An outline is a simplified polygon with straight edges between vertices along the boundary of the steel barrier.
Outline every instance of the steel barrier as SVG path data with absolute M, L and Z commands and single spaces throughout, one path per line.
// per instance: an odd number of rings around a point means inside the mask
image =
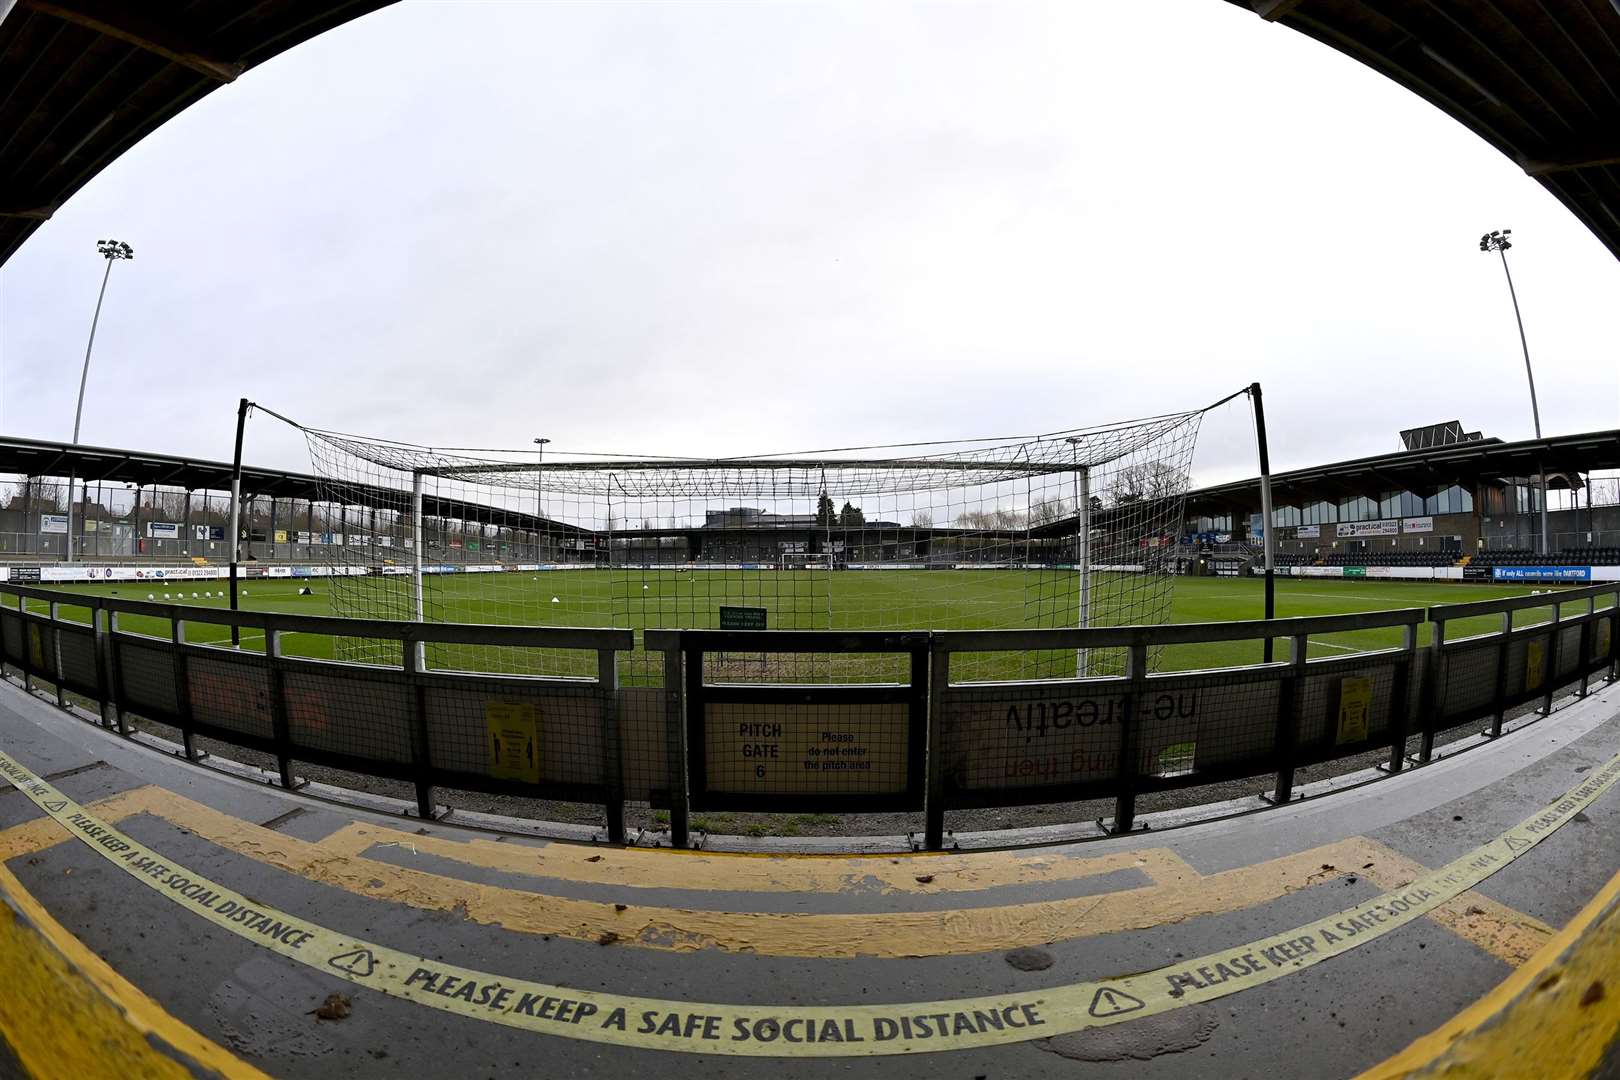
M 1537 596 L 1387 612 L 1242 622 L 1059 630 L 900 632 L 645 630 L 644 652 L 662 656 L 663 687 L 619 687 L 618 658 L 635 647 L 631 630 L 420 623 L 227 611 L 0 584 L 0 659 L 17 670 L 26 689 L 47 681 L 64 707 L 72 693 L 95 703 L 102 724 L 130 737 L 132 715 L 176 727 L 187 759 L 200 760 L 199 736 L 270 755 L 281 786 L 297 787 L 296 761 L 412 783 L 419 815 L 434 816 L 437 787 L 602 804 L 610 840 L 623 842 L 625 801 L 669 808 L 672 843 L 688 846 L 691 810 L 923 812 L 924 846 L 942 848 L 946 810 L 1112 798 L 1112 832 L 1133 829 L 1141 794 L 1274 773 L 1271 802 L 1289 801 L 1301 767 L 1378 750 L 1389 772 L 1432 759 L 1437 732 L 1490 716 L 1485 735 L 1498 736 L 1507 711 L 1538 699 L 1548 713 L 1555 687 L 1574 684 L 1583 696 L 1594 673 L 1620 678 L 1620 582 Z M 595 678 L 494 674 L 427 664 L 427 645 L 473 645 L 595 653 Z M 952 682 L 952 656 L 1032 651 L 1075 656 L 1074 678 Z M 1287 640 L 1286 661 L 1151 672 L 1152 649 Z M 374 639 L 397 648 L 398 662 L 355 664 L 286 654 L 288 635 Z M 231 627 L 248 645 L 231 647 L 188 640 L 188 623 Z M 1321 637 L 1371 631 L 1399 638 L 1392 646 L 1357 650 Z M 168 623 L 164 637 L 119 627 L 119 616 L 146 616 Z M 1446 632 L 1480 618 L 1498 620 L 1493 631 L 1453 638 Z M 1124 655 L 1123 675 L 1094 675 L 1104 653 Z M 1551 607 L 1552 620 L 1515 627 L 1514 613 Z M 820 679 L 791 679 L 816 657 Z M 1431 644 L 1419 648 L 1418 627 L 1433 623 Z M 88 610 L 88 623 L 63 617 L 63 608 Z M 1316 644 L 1347 655 L 1311 658 Z

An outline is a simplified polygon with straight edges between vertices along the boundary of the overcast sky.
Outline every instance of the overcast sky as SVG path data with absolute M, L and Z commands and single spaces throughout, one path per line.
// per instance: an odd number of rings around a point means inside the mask
M 1218 0 L 1130 4 L 398 4 L 314 39 L 220 89 L 137 145 L 68 202 L 0 271 L 0 429 L 12 435 L 68 439 L 88 323 L 103 267 L 94 242 L 110 235 L 134 245 L 136 261 L 115 267 L 93 357 L 82 442 L 228 460 L 236 399 L 245 395 L 315 426 L 449 446 L 519 446 L 545 434 L 555 449 L 717 455 L 1055 430 L 1203 405 L 1255 379 L 1263 382 L 1278 469 L 1395 449 L 1399 428 L 1451 419 L 1510 440 L 1533 434 L 1523 368 L 1500 264 L 1476 250 L 1483 230 L 1513 227 L 1515 269 L 1548 433 L 1620 427 L 1620 266 L 1550 194 L 1454 121 L 1351 59 Z M 1249 421 L 1235 405 L 1209 418 L 1195 468 L 1200 483 L 1254 473 Z M 303 443 L 260 418 L 249 431 L 248 461 L 307 470 Z

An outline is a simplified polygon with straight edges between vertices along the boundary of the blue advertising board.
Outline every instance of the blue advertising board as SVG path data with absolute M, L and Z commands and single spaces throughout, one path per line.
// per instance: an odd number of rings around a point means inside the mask
M 1524 580 L 1545 581 L 1592 581 L 1592 571 L 1590 566 L 1496 566 L 1494 570 L 1494 579 L 1500 581 L 1520 581 Z

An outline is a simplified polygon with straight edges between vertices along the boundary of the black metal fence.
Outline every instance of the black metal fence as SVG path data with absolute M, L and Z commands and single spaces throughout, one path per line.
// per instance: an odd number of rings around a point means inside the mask
M 645 653 L 662 657 L 663 687 L 619 687 L 619 656 L 636 648 L 632 630 L 411 623 L 223 611 L 0 584 L 0 657 L 29 685 L 48 681 L 64 706 L 71 692 L 96 704 L 103 724 L 130 736 L 132 714 L 178 728 L 187 758 L 198 759 L 198 736 L 272 755 L 282 786 L 297 787 L 296 761 L 413 783 L 419 814 L 432 816 L 437 786 L 604 805 L 610 840 L 623 841 L 626 800 L 668 808 L 674 844 L 689 844 L 689 810 L 784 812 L 923 811 L 925 846 L 942 847 L 946 810 L 1112 798 L 1112 830 L 1131 830 L 1141 794 L 1246 777 L 1275 775 L 1271 800 L 1287 802 L 1301 767 L 1381 750 L 1390 772 L 1432 759 L 1437 733 L 1480 718 L 1499 736 L 1508 711 L 1535 701 L 1550 712 L 1555 688 L 1572 685 L 1581 696 L 1595 674 L 1617 677 L 1619 583 L 1504 600 L 1363 614 L 1246 622 L 1060 630 L 932 632 L 645 631 Z M 595 654 L 595 678 L 509 675 L 450 669 L 458 644 Z M 954 656 L 1030 651 L 1074 657 L 1074 679 L 953 682 Z M 1149 649 L 1282 640 L 1287 659 L 1240 666 L 1151 673 Z M 385 641 L 390 663 L 351 664 L 285 654 L 283 640 L 297 634 Z M 791 680 L 818 656 L 834 669 L 859 655 L 864 681 L 832 684 Z M 1341 656 L 1310 657 L 1324 637 L 1365 631 L 1399 638 L 1395 646 L 1362 650 L 1327 642 Z M 187 641 L 188 622 L 234 627 L 243 647 Z M 119 628 L 120 614 L 163 619 L 170 631 L 163 638 Z M 1124 675 L 1090 676 L 1103 649 L 1125 653 Z M 1516 627 L 1516 615 L 1551 608 L 1552 620 Z M 88 622 L 65 618 L 63 608 L 90 613 Z M 1432 627 L 1429 645 L 1418 644 L 1423 623 Z

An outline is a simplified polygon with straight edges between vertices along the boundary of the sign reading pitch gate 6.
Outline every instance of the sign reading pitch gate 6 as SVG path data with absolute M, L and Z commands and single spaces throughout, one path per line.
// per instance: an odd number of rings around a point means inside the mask
M 908 782 L 908 706 L 903 703 L 846 704 L 835 703 L 759 705 L 711 701 L 706 707 L 703 747 L 708 792 L 730 795 L 891 795 L 906 792 Z

